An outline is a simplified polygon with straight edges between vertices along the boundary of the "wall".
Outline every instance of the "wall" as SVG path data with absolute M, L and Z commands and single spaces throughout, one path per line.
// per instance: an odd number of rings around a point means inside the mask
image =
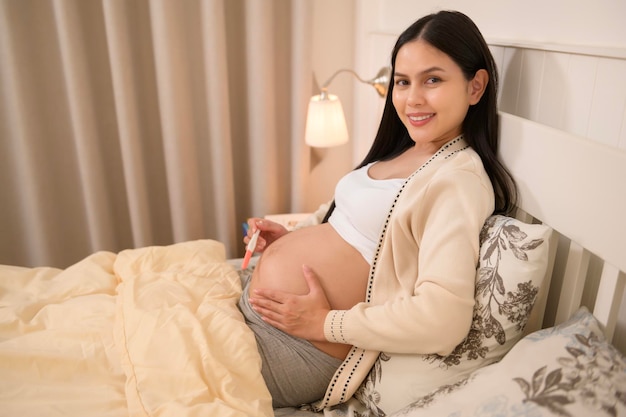
M 316 0 L 313 4 L 313 40 L 312 51 L 313 81 L 312 94 L 319 94 L 319 86 L 323 84 L 338 70 L 344 68 L 353 68 L 354 1 L 350 0 L 337 1 L 333 0 Z M 332 199 L 335 185 L 341 176 L 351 169 L 351 145 L 349 143 L 338 147 L 328 148 L 309 148 L 309 182 L 303 191 L 303 205 L 300 211 L 309 212 L 314 211 L 319 205 Z M 342 102 L 349 131 L 353 120 L 352 103 L 353 81 L 349 75 L 339 74 L 329 86 L 329 92 L 338 96 Z
M 359 1 L 364 7 L 376 7 L 380 9 L 376 30 L 388 32 L 398 32 L 421 16 L 442 9 L 455 9 L 463 12 L 472 18 L 487 38 L 497 38 L 562 44 L 620 48 L 626 47 L 626 27 L 623 23 L 626 12 L 626 2 L 619 0 L 598 0 L 594 1 L 576 0 L 527 0 L 523 2 L 511 0 L 495 2 L 488 0 L 475 0 L 471 2 L 463 0 L 443 0 L 438 1 L 428 0 L 400 0 L 370 1 Z

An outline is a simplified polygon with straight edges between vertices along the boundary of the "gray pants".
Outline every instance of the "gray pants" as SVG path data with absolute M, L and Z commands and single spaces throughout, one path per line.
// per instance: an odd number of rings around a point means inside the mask
M 313 402 L 323 397 L 332 377 L 342 361 L 323 352 L 306 340 L 291 336 L 277 329 L 263 321 L 259 315 L 253 310 L 248 301 L 249 275 L 245 280 L 244 289 L 238 305 L 244 316 L 248 325 L 253 331 L 256 337 L 258 349 L 262 359 L 262 374 L 266 384 L 272 396 L 274 408 L 296 406 Z

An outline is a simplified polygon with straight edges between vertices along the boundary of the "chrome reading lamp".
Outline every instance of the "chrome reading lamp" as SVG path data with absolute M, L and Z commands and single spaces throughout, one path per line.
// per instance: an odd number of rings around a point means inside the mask
M 322 85 L 320 94 L 312 97 L 309 101 L 305 132 L 305 143 L 312 147 L 329 147 L 341 145 L 348 141 L 348 133 L 345 118 L 340 100 L 337 96 L 328 93 L 328 86 L 339 73 L 348 72 L 354 75 L 360 82 L 369 84 L 373 86 L 381 97 L 385 97 L 386 95 L 391 74 L 391 67 L 383 67 L 378 72 L 376 76 L 370 80 L 364 80 L 352 70 L 348 69 L 341 69 L 337 71 Z

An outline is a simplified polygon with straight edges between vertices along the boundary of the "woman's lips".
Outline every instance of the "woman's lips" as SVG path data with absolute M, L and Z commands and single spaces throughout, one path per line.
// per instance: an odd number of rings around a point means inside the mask
M 424 125 L 430 121 L 435 115 L 435 113 L 429 113 L 427 114 L 417 114 L 407 115 L 408 119 L 411 124 L 411 125 L 419 127 Z

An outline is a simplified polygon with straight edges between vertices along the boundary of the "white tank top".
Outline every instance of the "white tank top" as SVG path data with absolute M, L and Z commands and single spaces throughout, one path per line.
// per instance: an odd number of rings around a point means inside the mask
M 369 168 L 375 161 L 365 166 L 349 173 L 339 180 L 335 190 L 335 208 L 328 221 L 338 234 L 352 246 L 360 252 L 367 262 L 371 265 L 382 228 L 391 206 L 405 179 L 397 179 L 377 180 L 370 177 L 368 173 Z

